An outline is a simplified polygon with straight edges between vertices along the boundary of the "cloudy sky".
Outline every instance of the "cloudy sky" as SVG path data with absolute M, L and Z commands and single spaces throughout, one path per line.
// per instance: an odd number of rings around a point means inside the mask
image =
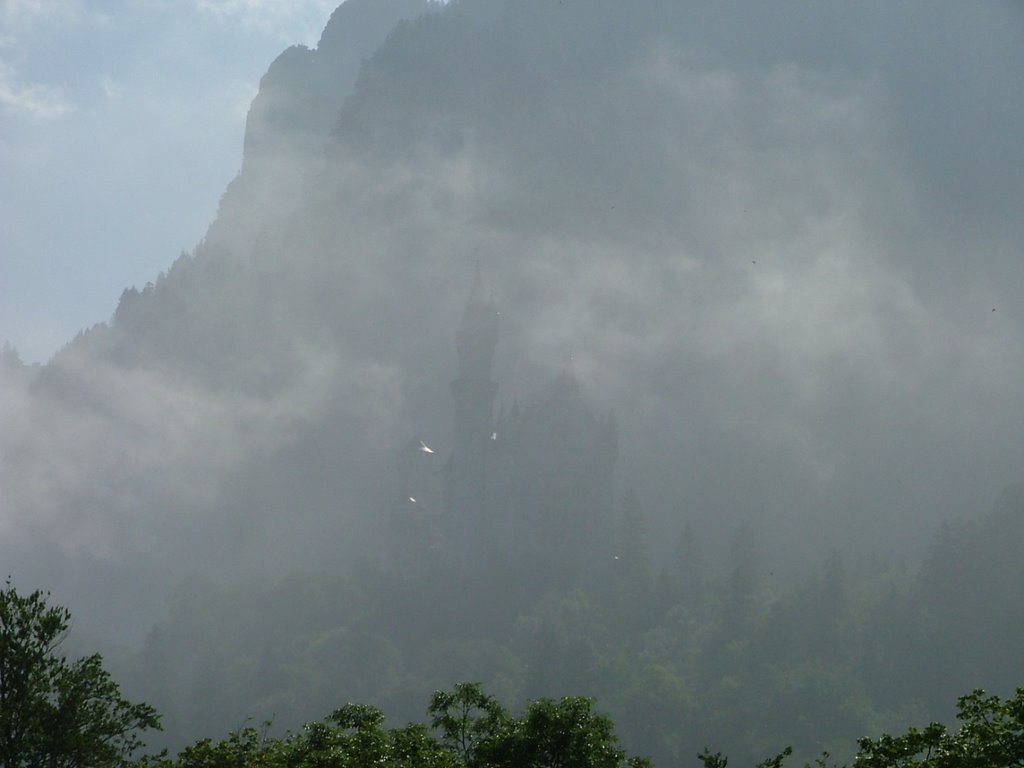
M 28 362 L 43 362 L 82 329 L 109 318 L 123 288 L 152 280 L 182 251 L 191 251 L 216 213 L 218 199 L 240 166 L 245 116 L 260 79 L 273 59 L 289 44 L 315 46 L 336 0 L 0 0 L 0 343 L 8 339 Z

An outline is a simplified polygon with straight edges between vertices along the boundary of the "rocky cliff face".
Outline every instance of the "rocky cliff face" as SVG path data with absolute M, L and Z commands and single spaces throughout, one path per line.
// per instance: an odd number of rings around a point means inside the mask
M 321 168 L 328 139 L 343 105 L 352 92 L 362 63 L 373 54 L 397 24 L 439 10 L 440 4 L 431 0 L 349 0 L 334 10 L 315 50 L 296 45 L 279 54 L 262 79 L 247 118 L 242 169 L 222 198 L 220 210 L 206 238 L 212 247 L 235 252 L 264 237 L 279 239 L 310 181 Z

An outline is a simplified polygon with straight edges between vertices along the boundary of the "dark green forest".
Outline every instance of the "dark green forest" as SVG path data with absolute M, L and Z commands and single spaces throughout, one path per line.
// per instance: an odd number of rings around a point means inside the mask
M 294 573 L 286 578 L 225 587 L 197 579 L 180 585 L 164 619 L 151 629 L 141 653 L 117 655 L 116 666 L 129 691 L 158 707 L 166 728 L 162 743 L 178 748 L 200 736 L 217 736 L 250 721 L 269 721 L 271 734 L 298 727 L 349 700 L 374 705 L 396 723 L 420 721 L 424 698 L 458 680 L 480 680 L 497 699 L 515 707 L 546 697 L 591 696 L 608 712 L 627 751 L 651 756 L 658 765 L 681 765 L 707 745 L 749 764 L 790 745 L 800 761 L 825 753 L 848 760 L 859 737 L 930 720 L 949 720 L 957 694 L 978 687 L 1008 696 L 1020 679 L 1019 639 L 1024 635 L 1024 567 L 1018 551 L 1024 536 L 1024 488 L 1008 489 L 991 510 L 977 518 L 944 524 L 932 535 L 928 555 L 918 569 L 880 561 L 846 562 L 841 552 L 808 552 L 809 577 L 782 588 L 760 565 L 757 530 L 748 524 L 736 530 L 726 562 L 708 562 L 707 551 L 691 525 L 680 531 L 673 561 L 657 565 L 649 558 L 642 510 L 621 515 L 617 555 L 601 589 L 553 589 L 529 573 L 507 570 L 457 576 L 441 570 L 407 576 L 368 562 L 343 573 Z

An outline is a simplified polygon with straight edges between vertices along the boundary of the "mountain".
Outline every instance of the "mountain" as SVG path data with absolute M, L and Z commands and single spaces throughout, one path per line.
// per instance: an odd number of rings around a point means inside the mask
M 420 0 L 348 0 L 333 15 L 316 50 L 289 48 L 270 66 L 250 111 L 243 164 L 203 242 L 143 290 L 126 289 L 111 320 L 79 335 L 35 375 L 4 378 L 2 560 L 20 581 L 46 584 L 97 632 L 140 631 L 172 585 L 194 572 L 227 580 L 344 563 L 379 550 L 393 451 L 417 433 L 448 453 L 456 327 L 478 261 L 503 323 L 494 365 L 505 404 L 547 382 L 570 350 L 589 400 L 620 424 L 619 485 L 639 488 L 658 540 L 672 541 L 687 520 L 720 544 L 738 520 L 752 520 L 763 530 L 779 574 L 798 572 L 826 546 L 921 552 L 921 525 L 987 497 L 1020 474 L 1021 318 L 989 309 L 1011 304 L 1019 262 L 1021 181 L 1003 172 L 1023 151 L 1007 132 L 982 119 L 992 90 L 1022 68 L 1014 7 L 995 3 L 984 14 L 917 3 L 810 6 L 640 0 L 463 0 L 442 6 Z M 1000 101 L 1010 124 L 1022 113 L 1017 99 Z

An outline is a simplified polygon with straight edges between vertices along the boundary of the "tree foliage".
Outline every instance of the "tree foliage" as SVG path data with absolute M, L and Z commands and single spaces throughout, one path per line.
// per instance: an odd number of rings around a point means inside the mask
M 134 704 L 122 697 L 118 685 L 102 667 L 102 658 L 97 654 L 70 661 L 58 651 L 68 629 L 71 615 L 65 608 L 47 605 L 48 594 L 38 591 L 21 596 L 9 580 L 0 592 L 0 768 L 66 768 L 120 766 L 128 764 L 133 754 L 143 745 L 139 732 L 151 728 L 159 728 L 159 719 L 154 709 L 146 704 Z
M 933 722 L 922 728 L 912 727 L 897 735 L 884 733 L 876 739 L 864 738 L 858 740 L 858 750 L 851 764 L 852 768 L 1018 768 L 1024 765 L 1024 688 L 1017 688 L 1014 696 L 1004 700 L 979 689 L 959 698 L 957 704 L 957 716 L 961 725 L 953 731 L 939 722 Z M 729 761 L 721 752 L 711 753 L 707 748 L 697 756 L 704 768 L 727 768 Z M 780 768 L 793 751 L 788 747 L 780 753 L 759 763 L 757 768 Z M 816 768 L 827 768 L 829 755 L 825 753 L 815 761 Z
M 477 764 L 489 768 L 618 768 L 628 766 L 638 768 L 651 765 L 646 759 L 628 758 L 624 750 L 619 747 L 611 718 L 593 711 L 591 699 L 579 697 L 567 697 L 558 701 L 543 699 L 531 703 L 522 717 L 506 721 L 506 725 L 496 737 L 484 742 L 480 751 L 484 758 Z
M 533 701 L 521 716 L 513 716 L 476 683 L 464 683 L 433 695 L 428 709 L 431 725 L 410 724 L 400 728 L 384 728 L 384 714 L 373 706 L 348 703 L 324 721 L 307 724 L 302 730 L 279 739 L 270 738 L 249 726 L 217 743 L 207 738 L 183 750 L 176 760 L 163 758 L 147 761 L 148 768 L 368 768 L 642 768 L 650 763 L 644 759 L 629 758 L 619 746 L 610 718 L 593 711 L 592 700 L 574 697 Z
M 491 744 L 508 727 L 509 715 L 494 698 L 484 693 L 480 683 L 460 683 L 451 691 L 436 691 L 432 697 L 428 710 L 431 720 L 431 727 L 440 732 L 441 743 L 458 758 L 461 763 L 469 768 L 475 768 L 480 764 L 478 749 L 481 744 Z
M 978 689 L 958 699 L 957 715 L 962 724 L 954 731 L 939 723 L 932 723 L 922 729 L 910 728 L 905 733 L 895 736 L 884 734 L 877 739 L 861 738 L 855 764 L 856 768 L 1008 768 L 1012 766 L 1024 766 L 1024 688 L 1018 688 L 1014 696 L 1005 700 Z
M 247 726 L 219 743 L 206 739 L 182 751 L 176 761 L 165 758 L 145 761 L 147 768 L 513 768 L 654 768 L 648 759 L 627 756 L 619 746 L 611 718 L 594 711 L 592 700 L 580 697 L 535 700 L 519 716 L 513 716 L 476 683 L 464 683 L 433 695 L 428 710 L 432 725 L 411 724 L 401 728 L 385 729 L 383 712 L 369 705 L 347 704 L 324 721 L 308 724 L 299 732 L 280 739 L 270 738 Z M 849 768 L 1018 768 L 1024 765 L 1024 687 L 1006 701 L 978 690 L 958 699 L 959 728 L 952 730 L 937 722 L 920 729 L 911 727 L 901 734 L 862 739 Z M 703 768 L 729 768 L 728 756 L 705 749 L 695 757 Z M 756 768 L 782 768 L 794 751 L 789 747 L 758 763 Z M 828 768 L 827 752 L 813 762 L 816 768 Z

